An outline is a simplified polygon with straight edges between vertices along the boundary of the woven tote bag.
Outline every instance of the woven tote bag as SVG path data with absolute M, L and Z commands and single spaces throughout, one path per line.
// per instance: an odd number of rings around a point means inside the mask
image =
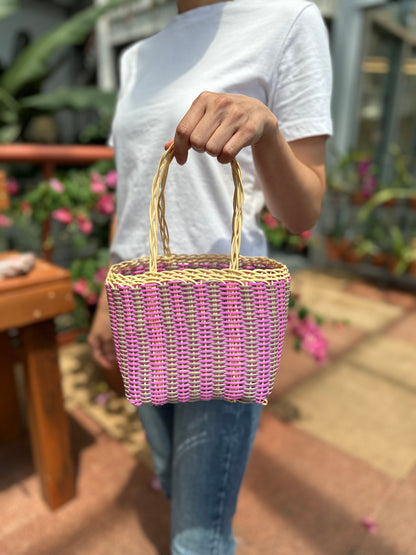
M 112 331 L 119 365 L 124 384 L 126 397 L 133 405 L 174 403 L 216 399 L 267 404 L 267 397 L 272 390 L 281 355 L 286 325 L 290 288 L 290 276 L 286 267 L 277 261 L 262 257 L 244 257 L 239 255 L 241 237 L 243 193 L 240 168 L 236 160 L 231 161 L 234 189 L 231 251 L 230 256 L 209 254 L 183 255 L 172 254 L 169 247 L 169 236 L 165 218 L 165 206 L 164 193 L 169 165 L 173 157 L 173 146 L 162 155 L 153 183 L 150 210 L 150 256 L 123 262 L 111 266 L 106 279 L 106 286 Z M 158 255 L 158 224 L 164 252 L 163 256 Z

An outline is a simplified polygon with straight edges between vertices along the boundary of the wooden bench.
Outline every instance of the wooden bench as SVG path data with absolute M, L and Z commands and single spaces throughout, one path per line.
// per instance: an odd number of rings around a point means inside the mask
M 21 420 L 17 390 L 14 377 L 16 354 L 11 342 L 8 330 L 18 328 L 24 367 L 27 415 L 35 468 L 40 478 L 43 497 L 53 510 L 75 496 L 74 467 L 72 457 L 67 415 L 64 409 L 54 323 L 53 318 L 58 315 L 73 310 L 74 304 L 69 272 L 42 260 L 37 260 L 34 269 L 27 275 L 0 281 L 0 350 L 2 361 L 0 368 L 0 442 L 4 443 L 20 436 L 25 431 Z M 0 258 L 9 257 L 11 253 L 3 253 Z

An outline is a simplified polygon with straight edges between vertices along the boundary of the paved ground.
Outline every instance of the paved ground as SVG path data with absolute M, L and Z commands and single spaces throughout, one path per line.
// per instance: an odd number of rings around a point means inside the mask
M 416 297 L 410 294 L 380 289 L 342 274 L 323 273 L 306 270 L 295 275 L 294 287 L 306 305 L 325 318 L 325 329 L 330 342 L 330 360 L 322 367 L 317 366 L 306 354 L 295 352 L 287 341 L 275 390 L 263 414 L 250 463 L 244 480 L 234 524 L 238 544 L 237 555 L 416 555 Z M 84 345 L 74 344 L 61 349 L 61 364 L 77 467 L 78 489 L 77 498 L 53 513 L 40 500 L 38 480 L 33 471 L 27 437 L 0 449 L 0 555 L 151 555 L 168 553 L 169 507 L 162 495 L 149 487 L 152 473 L 145 437 L 128 403 L 111 395 L 98 397 L 105 405 L 95 402 L 102 388 L 88 359 Z M 85 388 L 86 382 L 94 384 L 92 391 Z

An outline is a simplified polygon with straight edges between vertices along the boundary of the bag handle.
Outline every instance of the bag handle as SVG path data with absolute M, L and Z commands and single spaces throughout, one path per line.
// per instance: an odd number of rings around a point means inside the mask
M 171 256 L 169 244 L 169 234 L 165 217 L 165 198 L 164 193 L 169 166 L 173 158 L 173 153 L 174 145 L 172 144 L 161 157 L 153 183 L 149 213 L 150 219 L 149 239 L 150 249 L 149 271 L 152 273 L 157 273 L 157 257 L 158 245 L 157 236 L 158 222 L 160 229 L 160 234 L 163 246 L 164 254 L 167 257 Z M 231 162 L 232 174 L 234 185 L 232 232 L 230 263 L 229 269 L 234 270 L 238 270 L 239 264 L 239 258 L 243 217 L 243 206 L 244 196 L 242 182 L 241 170 L 237 161 L 234 158 Z

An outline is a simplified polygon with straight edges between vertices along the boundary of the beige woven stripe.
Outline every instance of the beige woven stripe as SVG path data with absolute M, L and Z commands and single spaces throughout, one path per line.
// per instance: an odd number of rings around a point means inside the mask
M 112 287 L 127 286 L 136 286 L 140 284 L 157 283 L 165 283 L 173 281 L 178 281 L 196 283 L 215 281 L 226 282 L 234 282 L 244 284 L 248 282 L 261 282 L 270 283 L 282 280 L 287 281 L 291 278 L 286 266 L 274 260 L 263 257 L 239 257 L 239 264 L 244 268 L 237 270 L 232 270 L 228 268 L 219 268 L 220 265 L 229 265 L 230 257 L 226 255 L 204 255 L 172 255 L 168 257 L 161 256 L 157 257 L 157 265 L 163 265 L 165 270 L 154 273 L 149 273 L 150 258 L 146 257 L 123 262 L 113 265 L 108 272 L 106 283 Z M 185 269 L 178 269 L 178 266 L 186 264 L 190 265 Z M 255 268 L 246 270 L 243 266 L 250 266 Z M 145 273 L 136 273 L 138 268 Z

